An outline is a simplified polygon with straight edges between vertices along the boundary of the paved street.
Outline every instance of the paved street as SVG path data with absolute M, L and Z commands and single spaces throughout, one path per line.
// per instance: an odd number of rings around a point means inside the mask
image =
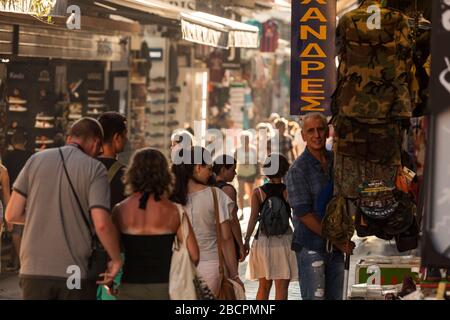
M 355 236 L 353 240 L 356 242 L 356 248 L 354 254 L 351 259 L 351 263 L 349 275 L 349 289 L 353 283 L 354 285 L 354 272 L 356 264 L 360 259 L 369 255 L 376 255 L 397 256 L 401 255 L 397 252 L 394 241 L 390 243 L 387 241 L 381 240 L 374 237 L 370 237 L 362 239 Z M 4 274 L 0 276 L 0 300 L 20 299 L 19 281 L 17 275 L 13 274 Z M 241 264 L 239 270 L 241 278 L 245 283 L 247 299 L 251 300 L 255 299 L 258 287 L 258 282 L 246 280 L 245 277 L 248 260 Z M 288 296 L 289 300 L 301 300 L 299 285 L 297 281 L 290 284 Z M 245 219 L 241 221 L 241 227 L 245 235 L 246 230 L 250 213 L 250 208 L 246 208 L 244 212 Z M 270 297 L 270 299 L 274 299 L 275 292 L 273 287 Z M 412 252 L 406 252 L 403 255 L 410 255 Z

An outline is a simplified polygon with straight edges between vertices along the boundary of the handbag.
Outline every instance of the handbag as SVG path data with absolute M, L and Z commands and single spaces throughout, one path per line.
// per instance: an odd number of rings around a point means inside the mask
M 91 230 L 91 225 L 85 215 L 83 208 L 75 190 L 69 175 L 61 148 L 58 148 L 63 165 L 64 171 L 69 183 L 70 187 L 78 205 L 79 211 L 88 230 L 90 234 L 91 238 L 91 251 L 90 255 L 88 259 L 88 267 L 87 274 L 86 278 L 90 280 L 97 280 L 100 274 L 105 272 L 107 267 L 108 255 L 98 239 L 95 233 Z M 64 236 L 66 240 L 72 258 L 76 261 L 68 241 L 66 233 L 64 231 Z M 64 219 L 61 211 L 60 213 L 62 223 L 64 230 Z
M 235 281 L 229 278 L 228 271 L 224 265 L 224 259 L 222 249 L 222 241 L 219 215 L 217 195 L 215 188 L 211 188 L 212 190 L 214 202 L 214 208 L 216 220 L 217 244 L 218 249 L 219 261 L 219 292 L 217 296 L 217 300 L 238 300 L 238 298 L 245 300 L 245 292 L 241 285 Z
M 182 236 L 181 244 L 176 235 L 174 241 L 169 277 L 169 295 L 171 300 L 211 300 L 215 298 L 212 293 L 205 283 L 197 274 L 196 268 L 192 262 L 187 247 L 187 240 L 189 233 L 188 221 L 183 213 L 183 210 L 181 206 L 177 204 L 177 207 L 179 212 Z
M 178 241 L 177 236 L 175 236 L 171 261 L 169 279 L 169 295 L 171 300 L 197 300 L 197 295 L 194 281 L 196 274 L 196 269 L 190 258 L 187 246 L 187 241 L 189 229 L 187 223 L 180 205 L 177 206 L 179 212 L 182 235 L 182 242 Z

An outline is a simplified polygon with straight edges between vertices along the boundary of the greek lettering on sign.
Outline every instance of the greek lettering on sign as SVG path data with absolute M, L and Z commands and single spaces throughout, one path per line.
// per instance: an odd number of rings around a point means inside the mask
M 327 24 L 328 20 L 322 12 L 320 7 L 310 7 L 300 19 L 300 40 L 305 41 L 316 40 L 310 43 L 300 52 L 301 62 L 301 76 L 300 90 L 301 94 L 300 99 L 308 104 L 301 108 L 301 112 L 324 112 L 325 110 L 321 103 L 325 98 L 324 78 L 309 78 L 311 72 L 326 69 L 324 60 L 328 57 L 321 46 L 321 42 L 327 41 Z M 318 29 L 314 29 L 307 24 L 315 19 L 321 23 Z M 327 5 L 327 0 L 315 0 L 318 5 Z M 309 4 L 314 0 L 303 0 L 300 4 Z

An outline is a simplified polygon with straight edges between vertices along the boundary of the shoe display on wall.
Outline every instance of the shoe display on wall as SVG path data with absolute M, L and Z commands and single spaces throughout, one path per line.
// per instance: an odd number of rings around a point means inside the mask
M 154 112 L 150 113 L 153 115 L 165 115 L 165 112 L 163 110 L 159 110 Z

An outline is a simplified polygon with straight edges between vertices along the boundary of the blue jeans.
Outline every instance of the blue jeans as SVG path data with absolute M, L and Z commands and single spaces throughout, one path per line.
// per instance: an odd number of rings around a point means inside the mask
M 318 252 L 302 248 L 302 250 L 296 253 L 299 275 L 299 279 L 301 294 L 303 300 L 342 300 L 344 275 L 344 254 L 338 251 L 333 251 L 332 253 Z

